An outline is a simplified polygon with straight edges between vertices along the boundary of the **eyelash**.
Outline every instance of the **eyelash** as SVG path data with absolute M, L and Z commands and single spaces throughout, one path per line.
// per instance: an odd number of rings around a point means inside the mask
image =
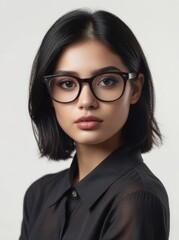
M 76 84 L 71 80 L 62 80 L 62 81 L 57 83 L 57 87 L 58 86 L 64 89 L 69 89 L 68 87 L 64 87 L 62 86 L 68 83 L 72 84 L 71 83 L 74 85 Z M 70 86 L 70 88 L 71 88 L 71 87 Z
M 106 80 L 111 82 L 113 83 L 109 85 L 105 85 L 105 84 L 102 86 L 113 86 L 117 83 L 119 82 L 115 79 L 113 78 L 105 78 L 101 80 L 98 85 L 101 85 L 99 84 L 103 82 L 103 84 L 105 80 L 106 82 Z

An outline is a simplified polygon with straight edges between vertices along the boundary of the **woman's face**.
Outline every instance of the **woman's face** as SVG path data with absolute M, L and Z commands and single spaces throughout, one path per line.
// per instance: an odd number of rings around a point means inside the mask
M 130 107 L 130 105 L 136 103 L 139 99 L 142 86 L 142 77 L 139 77 L 135 83 L 131 84 L 130 80 L 127 82 L 125 92 L 121 98 L 113 102 L 104 102 L 97 100 L 92 93 L 88 84 L 83 82 L 83 84 L 80 96 L 73 102 L 65 104 L 53 101 L 53 104 L 58 122 L 64 131 L 78 144 L 92 145 L 97 144 L 105 144 L 105 146 L 113 145 L 117 146 L 122 142 L 121 135 L 122 128 L 127 120 Z M 111 66 L 119 69 L 123 72 L 129 72 L 128 68 L 125 66 L 120 58 L 100 41 L 91 39 L 72 44 L 63 51 L 58 60 L 56 65 L 55 72 L 65 71 L 70 72 L 74 75 L 81 78 L 89 78 L 93 76 L 96 71 Z

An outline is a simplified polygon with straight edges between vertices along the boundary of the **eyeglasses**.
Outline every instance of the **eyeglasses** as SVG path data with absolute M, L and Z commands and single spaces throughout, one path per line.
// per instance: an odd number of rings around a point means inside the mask
M 101 101 L 106 102 L 110 102 L 115 101 L 122 97 L 125 90 L 127 80 L 133 79 L 137 77 L 137 73 L 117 72 L 104 72 L 106 73 L 99 74 L 89 78 L 82 79 L 78 77 L 59 74 L 50 75 L 44 77 L 44 81 L 46 85 L 50 95 L 53 100 L 60 103 L 69 103 L 75 101 L 79 96 L 81 92 L 82 88 L 82 84 L 85 83 L 89 84 L 91 91 L 96 98 Z

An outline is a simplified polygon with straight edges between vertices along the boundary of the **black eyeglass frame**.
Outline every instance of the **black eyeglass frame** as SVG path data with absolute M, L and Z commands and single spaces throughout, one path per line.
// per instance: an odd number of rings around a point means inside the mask
M 111 72 L 106 72 L 95 75 L 89 78 L 80 78 L 75 76 L 69 75 L 69 77 L 73 78 L 77 80 L 79 84 L 79 91 L 77 95 L 73 100 L 66 102 L 59 101 L 53 98 L 53 97 L 50 90 L 50 83 L 53 78 L 57 77 L 68 76 L 68 75 L 58 73 L 56 74 L 44 76 L 44 80 L 43 78 L 45 85 L 46 85 L 51 98 L 52 99 L 57 102 L 60 103 L 67 104 L 72 102 L 76 100 L 79 96 L 81 92 L 82 88 L 82 84 L 84 83 L 88 83 L 91 91 L 97 100 L 104 102 L 113 102 L 121 98 L 123 95 L 125 91 L 127 81 L 131 79 L 135 79 L 137 77 L 137 73 L 129 72 L 121 72 L 109 71 Z M 109 74 L 107 73 L 117 74 L 121 76 L 124 82 L 124 85 L 123 90 L 121 94 L 117 99 L 113 100 L 103 100 L 96 96 L 96 95 L 93 90 L 92 85 L 93 80 L 97 77 L 104 74 Z

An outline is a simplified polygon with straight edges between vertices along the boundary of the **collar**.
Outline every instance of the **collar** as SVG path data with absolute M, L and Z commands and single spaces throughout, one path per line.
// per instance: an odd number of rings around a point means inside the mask
M 135 150 L 129 149 L 129 147 L 121 146 L 113 152 L 106 158 L 91 172 L 84 178 L 79 182 L 72 186 L 78 191 L 80 198 L 88 210 L 96 201 L 110 186 L 113 183 L 119 178 L 121 177 L 130 170 L 139 164 L 143 161 L 140 152 Z M 56 182 L 54 191 L 48 203 L 49 207 L 54 204 L 63 197 L 63 196 L 71 187 L 71 181 L 76 171 L 77 163 L 76 154 L 70 168 L 66 171 L 63 180 L 59 179 L 59 174 L 56 181 Z

